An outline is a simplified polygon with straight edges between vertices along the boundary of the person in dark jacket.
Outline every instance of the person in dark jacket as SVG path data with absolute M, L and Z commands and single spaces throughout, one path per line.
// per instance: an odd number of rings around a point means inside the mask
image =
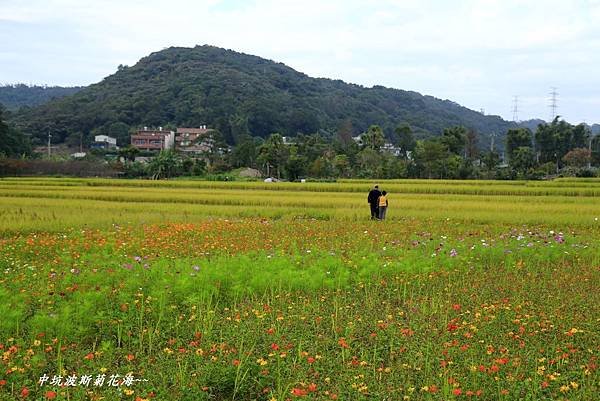
M 378 218 L 378 213 L 379 215 L 378 206 L 378 199 L 381 195 L 378 185 L 375 185 L 373 189 L 369 192 L 368 197 L 368 203 L 370 204 L 371 216 L 371 220 L 379 219 Z

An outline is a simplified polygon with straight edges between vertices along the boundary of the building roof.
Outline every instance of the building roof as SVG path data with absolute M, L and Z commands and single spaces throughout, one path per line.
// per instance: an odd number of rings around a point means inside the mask
M 184 133 L 192 134 L 204 134 L 210 131 L 211 131 L 211 129 L 205 128 L 187 128 L 183 127 L 179 128 L 178 126 L 177 130 L 177 134 L 186 134 Z

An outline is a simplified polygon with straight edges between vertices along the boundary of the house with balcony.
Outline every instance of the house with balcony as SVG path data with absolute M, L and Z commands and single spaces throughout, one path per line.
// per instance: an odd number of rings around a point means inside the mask
M 175 132 L 166 130 L 161 127 L 158 129 L 149 129 L 145 126 L 143 130 L 138 130 L 136 134 L 131 135 L 131 145 L 141 150 L 148 151 L 157 151 L 169 149 L 173 149 L 175 144 Z

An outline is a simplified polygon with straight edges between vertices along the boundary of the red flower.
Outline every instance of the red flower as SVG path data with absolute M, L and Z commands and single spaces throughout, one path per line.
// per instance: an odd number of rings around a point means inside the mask
M 310 383 L 308 386 L 308 391 L 311 392 L 316 392 L 317 390 L 317 385 L 314 383 Z
M 131 362 L 132 361 L 136 358 L 135 357 L 133 354 L 128 354 L 126 357 L 127 360 Z
M 84 355 L 84 359 L 89 360 L 95 359 L 94 358 L 94 353 L 88 353 L 85 357 Z
M 452 307 L 453 310 L 458 311 L 461 309 L 461 305 L 459 304 L 453 304 Z
M 315 358 L 313 357 L 308 357 L 307 360 L 308 363 L 311 364 L 315 362 Z
M 7 383 L 5 379 L 1 379 L 3 380 L 0 380 L 0 386 L 3 386 L 7 384 L 5 383 Z
M 462 394 L 462 390 L 459 388 L 455 388 L 452 393 L 454 394 L 452 395 L 458 396 Z
M 237 366 L 236 367 L 240 365 L 240 361 L 237 359 L 236 359 L 232 361 L 233 366 Z
M 346 341 L 345 338 L 341 338 L 338 340 L 338 344 L 343 348 L 349 348 L 349 346 Z
M 455 331 L 460 327 L 454 323 L 448 323 L 447 328 L 448 331 L 451 332 Z
M 429 385 L 429 390 L 427 390 L 431 393 L 436 393 L 438 391 L 438 387 L 435 385 L 431 385 L 430 387 Z
M 279 346 L 275 343 L 272 343 L 270 347 L 271 349 L 275 351 L 279 350 Z
M 48 399 L 52 399 L 56 398 L 57 394 L 56 392 L 52 391 L 48 391 L 45 393 L 45 397 Z
M 26 397 L 28 396 L 30 392 L 28 388 L 27 387 L 23 387 L 20 393 L 21 397 L 25 398 Z
M 298 397 L 302 397 L 307 395 L 307 391 L 303 389 L 294 387 L 291 391 L 291 394 L 294 396 Z

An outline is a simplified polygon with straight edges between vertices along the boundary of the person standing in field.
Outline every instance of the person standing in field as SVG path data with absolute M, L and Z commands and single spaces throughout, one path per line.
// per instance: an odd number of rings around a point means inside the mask
M 385 220 L 386 213 L 388 205 L 387 192 L 383 191 L 381 195 L 378 199 L 378 216 L 379 220 Z
M 371 220 L 377 219 L 379 211 L 378 210 L 378 200 L 381 195 L 378 185 L 375 185 L 373 189 L 369 192 L 368 197 L 368 203 L 370 204 L 371 216 Z

